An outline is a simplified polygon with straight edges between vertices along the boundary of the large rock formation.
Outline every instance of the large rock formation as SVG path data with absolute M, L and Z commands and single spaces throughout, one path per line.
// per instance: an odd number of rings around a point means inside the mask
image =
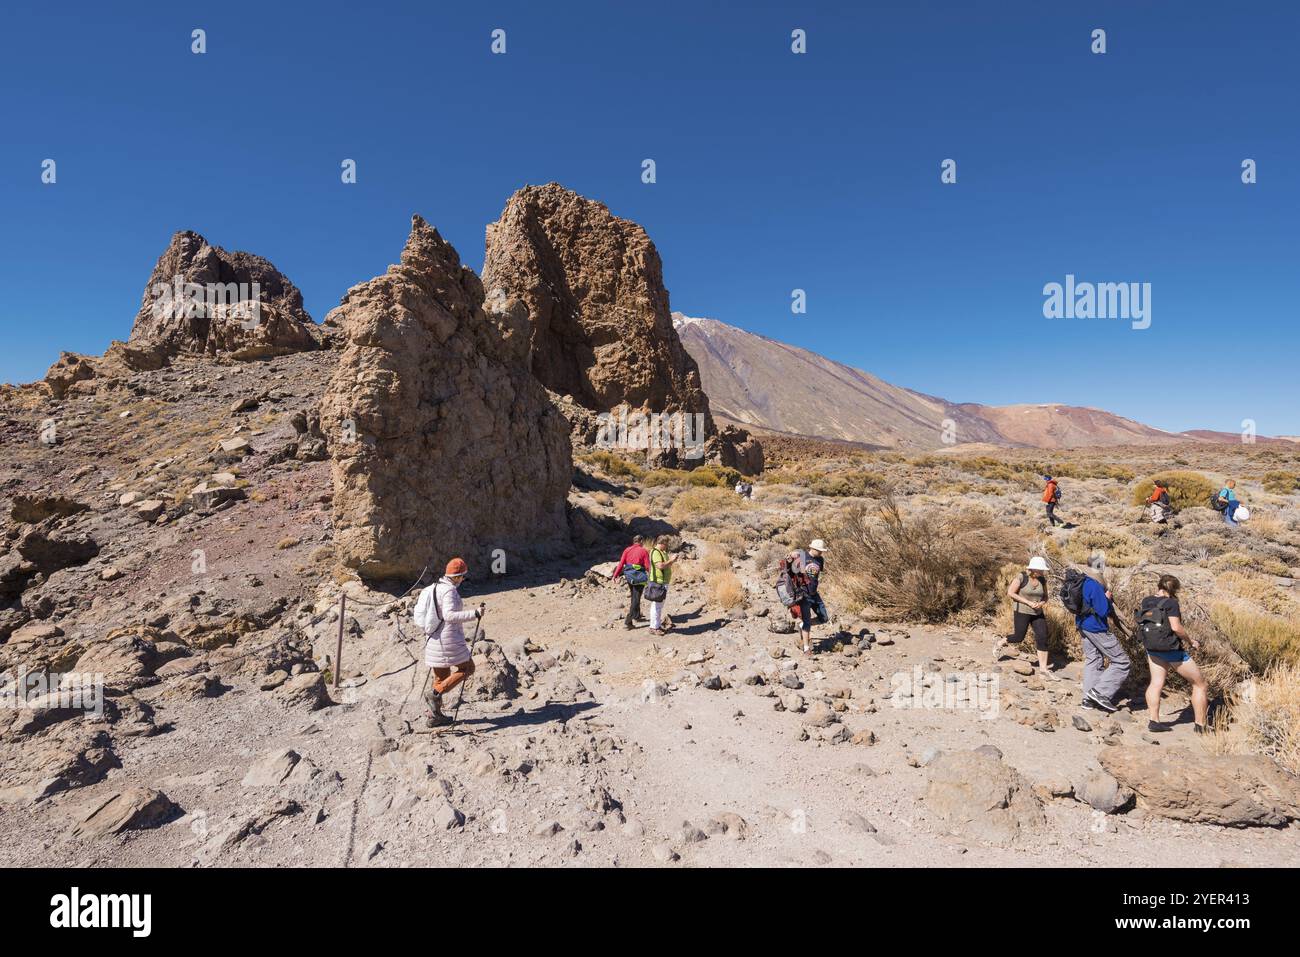
M 461 555 L 484 574 L 492 551 L 503 548 L 508 561 L 553 550 L 568 538 L 564 504 L 573 474 L 567 425 L 529 370 L 528 314 L 521 303 L 498 298 L 485 304 L 482 283 L 432 227 L 416 216 L 399 265 L 349 290 L 325 321 L 342 339 L 341 359 L 321 406 L 321 426 L 330 444 L 334 479 L 335 546 L 342 562 L 368 579 L 414 578 L 426 565 L 439 570 L 451 556 Z
M 483 282 L 486 288 L 524 301 L 531 321 L 532 370 L 547 389 L 583 408 L 604 414 L 623 407 L 647 414 L 701 416 L 703 438 L 718 436 L 695 362 L 684 349 L 673 324 L 660 256 L 642 226 L 613 215 L 606 206 L 552 183 L 522 188 L 510 198 L 499 220 L 488 226 Z M 692 465 L 703 460 L 671 449 L 659 457 L 665 464 Z M 729 456 L 752 472 L 754 450 Z M 715 440 L 710 455 L 716 461 L 736 437 L 725 443 Z M 590 422 L 573 420 L 575 431 L 590 432 Z
M 303 306 L 301 291 L 267 260 L 247 252 L 232 252 L 210 245 L 202 236 L 190 231 L 177 232 L 157 263 L 146 286 L 129 340 L 132 345 L 152 347 L 167 357 L 179 354 L 212 355 L 224 354 L 236 359 L 255 359 L 315 348 L 319 344 L 315 326 Z

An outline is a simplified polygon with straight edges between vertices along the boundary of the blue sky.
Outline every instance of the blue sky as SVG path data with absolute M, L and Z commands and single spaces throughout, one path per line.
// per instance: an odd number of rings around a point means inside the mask
M 318 321 L 353 286 L 395 262 L 414 211 L 436 225 L 474 269 L 482 265 L 484 229 L 519 185 L 556 180 L 643 224 L 660 249 L 673 307 L 794 343 L 907 386 L 954 400 L 993 403 L 1052 401 L 1101 407 L 1168 429 L 1237 429 L 1251 417 L 1262 434 L 1300 434 L 1300 194 L 1295 167 L 1300 150 L 1300 4 L 1148 2 L 692 3 L 314 3 L 295 13 L 280 3 L 26 4 L 0 14 L 0 330 L 0 381 L 37 379 L 62 350 L 97 352 L 128 333 L 149 271 L 175 229 L 194 228 L 215 244 L 266 255 L 301 288 Z M 1045 320 L 1042 287 L 1070 273 L 1085 281 L 1152 283 L 1152 327 L 1138 332 L 1121 320 Z M 807 290 L 808 314 L 790 314 L 792 289 Z M 340 183 L 342 159 L 358 161 L 358 184 Z M 507 54 L 489 53 L 492 29 L 506 29 Z M 957 160 L 957 184 L 940 184 L 940 162 Z M 789 52 L 793 28 L 807 30 L 808 53 Z M 1241 184 L 1242 159 L 1258 162 L 1258 184 Z M 192 29 L 207 30 L 208 53 L 190 53 Z M 1107 53 L 1090 53 L 1091 30 L 1107 30 Z M 44 158 L 57 160 L 57 184 L 39 182 Z M 657 161 L 657 183 L 641 183 L 642 159 Z

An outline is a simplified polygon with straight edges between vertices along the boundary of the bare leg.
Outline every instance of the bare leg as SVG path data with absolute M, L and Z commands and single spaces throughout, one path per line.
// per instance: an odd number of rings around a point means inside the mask
M 1196 663 L 1189 659 L 1178 666 L 1177 673 L 1193 685 L 1191 697 L 1195 723 L 1202 726 L 1206 725 L 1208 713 L 1208 684 Z
M 1160 719 L 1159 709 L 1162 689 L 1166 679 L 1167 671 L 1163 664 L 1152 657 L 1148 656 L 1150 675 L 1150 681 L 1146 693 L 1146 701 L 1149 713 L 1149 720 L 1158 723 Z

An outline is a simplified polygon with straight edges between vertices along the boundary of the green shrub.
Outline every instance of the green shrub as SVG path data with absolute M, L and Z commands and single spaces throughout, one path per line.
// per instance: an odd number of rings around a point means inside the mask
M 634 480 L 641 480 L 646 474 L 646 470 L 639 465 L 609 450 L 596 450 L 579 456 L 578 461 L 583 464 L 599 469 L 609 476 L 630 478 Z

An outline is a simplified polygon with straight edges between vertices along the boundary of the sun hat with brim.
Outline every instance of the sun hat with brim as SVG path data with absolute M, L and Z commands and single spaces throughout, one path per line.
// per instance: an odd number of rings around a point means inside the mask
M 1028 570 L 1044 571 L 1045 572 L 1050 571 L 1050 567 L 1044 558 L 1040 556 L 1034 556 L 1029 562 L 1027 566 Z
M 810 549 L 822 552 L 828 551 L 827 547 L 824 541 L 819 538 L 811 541 L 809 545 Z

